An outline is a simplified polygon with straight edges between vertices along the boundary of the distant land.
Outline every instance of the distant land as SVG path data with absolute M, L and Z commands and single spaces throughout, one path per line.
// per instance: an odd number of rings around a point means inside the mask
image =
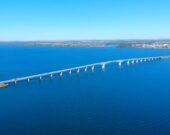
M 79 40 L 61 41 L 18 41 L 4 42 L 0 42 L 0 45 L 23 45 L 40 46 L 61 46 L 74 47 L 78 46 L 79 47 L 97 47 L 114 46 L 120 48 L 151 48 L 170 49 L 170 39 L 168 40 Z

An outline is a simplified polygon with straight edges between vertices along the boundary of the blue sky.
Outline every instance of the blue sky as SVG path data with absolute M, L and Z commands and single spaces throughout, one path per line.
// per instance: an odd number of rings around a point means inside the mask
M 166 38 L 170 38 L 170 0 L 0 0 L 0 41 L 32 40 L 78 40 L 85 39 L 87 40 L 92 39 L 150 39 L 152 38 L 157 39 Z

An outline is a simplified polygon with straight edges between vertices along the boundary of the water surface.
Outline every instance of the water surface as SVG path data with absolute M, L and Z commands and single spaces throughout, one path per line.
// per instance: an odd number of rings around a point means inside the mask
M 170 60 L 162 60 L 135 65 L 128 67 L 124 64 L 121 70 L 116 64 L 107 66 L 105 72 L 101 72 L 101 68 L 97 68 L 94 73 L 90 72 L 86 73 L 82 71 L 78 76 L 75 72 L 71 77 L 65 73 L 62 80 L 56 75 L 52 81 L 47 77 L 41 81 L 37 80 L 32 80 L 30 84 L 26 82 L 19 83 L 15 86 L 12 85 L 7 88 L 0 90 L 0 135 L 18 135 L 22 134 L 27 135 L 48 135 L 46 134 L 55 135 L 57 134 L 62 135 L 109 135 L 113 134 L 118 135 L 161 135 L 170 134 L 170 82 Z M 104 47 L 100 48 L 96 47 L 51 47 L 17 46 L 6 46 L 0 45 L 0 56 L 1 60 L 0 67 L 0 80 L 2 80 L 45 72 L 71 67 L 87 64 L 116 59 L 165 55 L 170 55 L 170 50 L 162 49 L 132 49 L 124 48 Z

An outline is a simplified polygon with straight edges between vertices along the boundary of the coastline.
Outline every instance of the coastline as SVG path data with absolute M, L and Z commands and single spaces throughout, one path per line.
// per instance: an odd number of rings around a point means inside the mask
M 8 86 L 8 84 L 2 83 L 0 83 L 0 88 L 4 88 Z
M 140 48 L 157 49 L 170 49 L 170 40 L 75 40 L 71 41 L 6 41 L 0 42 L 0 45 L 4 45 L 19 46 L 43 46 L 60 47 L 108 47 L 125 48 Z

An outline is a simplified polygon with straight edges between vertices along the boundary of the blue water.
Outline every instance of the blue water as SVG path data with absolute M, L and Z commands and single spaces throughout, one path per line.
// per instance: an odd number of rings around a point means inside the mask
M 78 76 L 75 72 L 71 77 L 67 74 L 64 74 L 62 80 L 56 75 L 52 81 L 47 77 L 41 81 L 37 80 L 32 80 L 30 84 L 26 82 L 19 82 L 16 86 L 10 85 L 9 87 L 0 90 L 0 135 L 85 135 L 170 135 L 170 60 L 160 60 L 157 61 L 130 66 L 123 65 L 122 69 L 119 69 L 117 65 L 110 65 L 106 67 L 106 71 L 102 73 L 101 68 L 97 68 L 94 73 L 88 72 L 87 74 L 82 71 Z M 9 46 L 0 45 L 0 80 L 2 80 L 45 72 L 81 65 L 116 59 L 164 55 L 170 55 L 170 50 L 148 49 L 133 49 L 123 48 L 105 47 L 99 48 L 95 47 L 88 48 L 84 47 L 57 47 Z

